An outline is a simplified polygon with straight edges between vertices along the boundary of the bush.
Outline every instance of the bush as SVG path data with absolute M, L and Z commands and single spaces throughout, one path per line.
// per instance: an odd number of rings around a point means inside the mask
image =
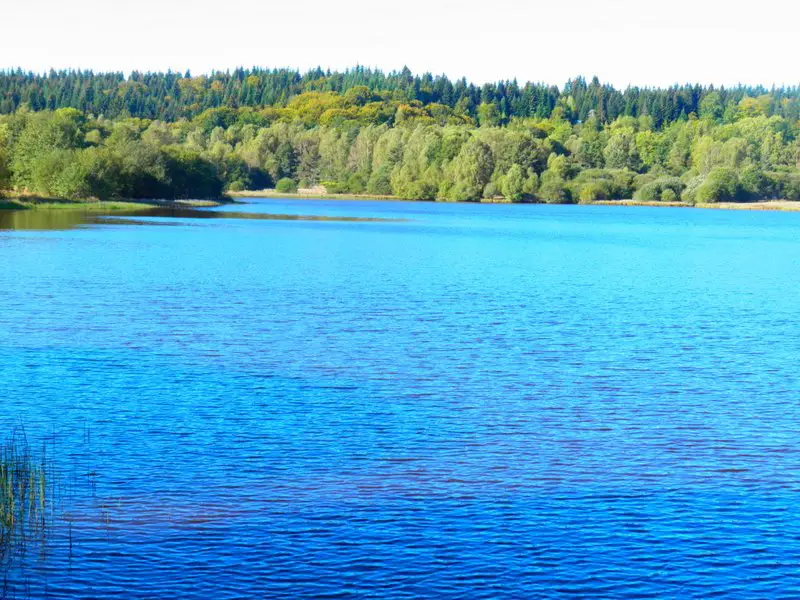
M 342 183 L 335 181 L 331 181 L 327 180 L 320 183 L 325 189 L 328 194 L 345 194 L 349 191 L 346 183 Z M 294 189 L 289 191 L 295 191 Z
M 654 182 L 650 182 L 637 189 L 634 194 L 633 199 L 640 202 L 650 202 L 659 201 L 661 198 L 661 188 Z
M 355 173 L 350 175 L 347 181 L 347 186 L 348 192 L 352 193 L 357 194 L 363 193 L 367 187 L 367 178 L 361 173 Z
M 661 200 L 667 202 L 674 202 L 678 200 L 680 196 L 672 189 L 668 188 L 662 191 Z
M 625 199 L 630 197 L 632 184 L 634 176 L 630 171 L 614 169 L 589 169 L 580 173 L 570 184 L 571 194 L 581 202 L 590 202 L 596 200 Z
M 276 185 L 276 191 L 280 193 L 292 193 L 297 191 L 297 184 L 291 178 L 284 177 L 279 180 Z
M 545 171 L 542 175 L 540 182 L 541 182 L 538 194 L 539 198 L 547 203 L 558 204 L 571 203 L 571 196 L 564 180 L 556 174 L 550 171 Z
M 787 173 L 780 185 L 780 198 L 788 200 L 800 200 L 800 172 L 795 172 L 793 173 Z
M 482 195 L 482 198 L 487 199 L 491 199 L 498 195 L 498 189 L 495 183 L 490 181 L 484 188 Z
M 609 186 L 607 182 L 592 182 L 581 187 L 579 192 L 578 197 L 580 203 L 589 203 L 598 200 L 603 200 L 607 199 L 609 194 L 608 191 Z
M 645 172 L 647 173 L 638 174 L 634 176 L 633 183 L 634 190 L 638 190 L 645 185 L 659 178 L 660 174 L 653 172 Z
M 782 189 L 782 198 L 789 200 L 796 200 L 800 201 L 800 173 L 795 173 L 790 175 Z
M 800 200 L 800 172 L 796 171 L 780 171 L 776 172 L 769 172 L 763 174 L 769 182 L 771 197 L 776 199 L 791 200 Z M 743 186 L 747 186 L 747 180 L 743 175 Z
M 742 195 L 749 200 L 755 200 L 768 198 L 774 195 L 773 188 L 773 182 L 765 173 L 754 167 L 751 166 L 744 169 L 739 176 Z
M 701 176 L 696 176 L 689 178 L 687 178 L 684 190 L 681 195 L 682 201 L 694 204 L 697 200 L 697 191 L 705 179 Z
M 633 195 L 634 200 L 642 202 L 665 201 L 673 201 L 679 197 L 685 186 L 678 177 L 661 177 L 644 184 Z
M 697 189 L 696 198 L 696 203 L 712 203 L 724 201 L 733 201 L 741 198 L 741 188 L 737 174 L 734 169 L 727 167 L 719 167 L 712 170 Z

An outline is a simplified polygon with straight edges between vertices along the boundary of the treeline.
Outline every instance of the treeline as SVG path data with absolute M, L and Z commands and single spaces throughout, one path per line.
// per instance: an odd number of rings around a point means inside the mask
M 731 115 L 720 94 L 705 96 L 700 112 L 658 127 L 651 116 L 622 116 L 606 124 L 595 114 L 576 124 L 558 112 L 548 117 L 511 118 L 505 123 L 485 115 L 473 120 L 442 104 L 394 101 L 360 86 L 342 93 L 308 92 L 294 97 L 282 107 L 208 109 L 194 118 L 172 122 L 137 118 L 110 119 L 69 109 L 35 112 L 24 110 L 0 118 L 0 188 L 67 198 L 215 198 L 228 191 L 274 187 L 285 191 L 322 184 L 331 192 L 382 194 L 422 200 L 473 201 L 488 199 L 513 201 L 586 202 L 608 199 L 703 202 L 776 198 L 800 200 L 800 120 L 769 114 L 768 106 L 743 98 Z
M 794 120 L 800 119 L 800 87 L 774 88 L 752 87 L 716 88 L 712 86 L 686 85 L 662 89 L 631 87 L 620 91 L 595 79 L 589 82 L 579 76 L 560 88 L 539 83 L 520 84 L 515 80 L 475 85 L 463 79 L 451 80 L 445 76 L 414 75 L 407 69 L 386 74 L 378 70 L 359 67 L 344 72 L 333 72 L 316 69 L 306 73 L 285 69 L 244 69 L 194 76 L 189 73 L 131 73 L 127 78 L 121 73 L 94 73 L 90 71 L 52 71 L 47 75 L 20 71 L 0 71 L 0 114 L 11 114 L 22 108 L 37 111 L 75 108 L 85 113 L 108 118 L 135 117 L 173 122 L 182 118 L 192 118 L 211 108 L 284 107 L 295 97 L 308 92 L 332 92 L 342 95 L 355 88 L 365 88 L 369 93 L 399 105 L 413 103 L 441 105 L 462 119 L 470 119 L 483 125 L 506 124 L 515 118 L 548 118 L 556 115 L 572 123 L 584 122 L 593 115 L 603 125 L 624 116 L 649 117 L 656 128 L 694 114 L 700 117 L 709 114 L 732 122 L 742 110 Z M 394 124 L 395 113 L 376 115 L 380 122 Z
M 60 109 L 53 112 L 46 111 L 37 113 L 22 112 L 0 118 L 0 189 L 66 199 L 156 198 L 171 199 L 185 198 L 212 199 L 222 197 L 224 180 L 216 165 L 186 144 L 166 144 L 146 133 L 150 126 L 138 120 L 109 121 L 89 118 L 75 109 Z

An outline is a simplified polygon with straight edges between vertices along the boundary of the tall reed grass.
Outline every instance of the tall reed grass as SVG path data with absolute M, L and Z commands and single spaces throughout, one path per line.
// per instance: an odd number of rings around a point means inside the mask
M 23 435 L 16 435 L 0 447 L 0 550 L 17 537 L 24 538 L 29 533 L 43 529 L 47 499 L 47 465 L 45 459 L 35 457 Z

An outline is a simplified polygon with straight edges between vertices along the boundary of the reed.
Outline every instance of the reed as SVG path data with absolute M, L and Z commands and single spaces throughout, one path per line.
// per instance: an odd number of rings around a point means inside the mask
M 43 529 L 47 499 L 47 465 L 45 459 L 34 457 L 24 435 L 16 435 L 0 447 L 0 549 L 9 544 L 16 538 L 25 538 L 29 533 Z

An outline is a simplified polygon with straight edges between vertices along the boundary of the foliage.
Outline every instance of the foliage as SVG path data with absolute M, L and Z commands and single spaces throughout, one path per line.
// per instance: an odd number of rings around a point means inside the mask
M 731 201 L 740 199 L 741 188 L 737 172 L 733 169 L 729 167 L 720 167 L 711 171 L 699 187 L 696 194 L 696 202 L 701 203 L 712 203 L 722 201 Z
M 579 173 L 569 184 L 572 197 L 582 203 L 586 203 L 598 200 L 616 200 L 630 198 L 632 193 L 634 176 L 632 172 L 625 169 L 587 169 Z
M 67 198 L 210 198 L 231 191 L 276 187 L 285 192 L 322 183 L 331 192 L 389 195 L 418 200 L 467 201 L 501 197 L 510 202 L 589 202 L 606 199 L 703 202 L 797 197 L 800 192 L 800 128 L 794 88 L 779 90 L 682 88 L 617 92 L 596 82 L 574 81 L 562 89 L 505 82 L 473 89 L 467 82 L 356 69 L 343 74 L 314 72 L 313 79 L 288 71 L 245 71 L 201 77 L 173 74 L 133 74 L 128 78 L 74 72 L 55 73 L 45 79 L 16 72 L 0 73 L 0 88 L 26 90 L 28 102 L 12 102 L 13 114 L 0 115 L 0 189 Z M 121 96 L 97 98 L 93 93 L 114 88 Z M 70 90 L 86 87 L 86 95 L 74 97 Z M 88 108 L 83 113 L 64 104 Z
M 636 190 L 633 196 L 634 200 L 646 202 L 659 201 L 673 201 L 679 198 L 685 186 L 679 178 L 671 176 L 664 176 L 644 184 Z
M 494 170 L 494 157 L 488 145 L 473 136 L 463 146 L 459 153 L 448 166 L 439 196 L 442 200 L 465 201 L 475 201 L 480 200 Z
M 414 76 L 407 68 L 389 73 L 362 67 L 339 72 L 325 71 L 319 68 L 303 73 L 288 69 L 238 69 L 195 76 L 190 73 L 98 73 L 76 70 L 35 74 L 18 69 L 0 72 L 0 114 L 11 114 L 22 108 L 38 111 L 72 108 L 113 119 L 129 116 L 166 122 L 205 115 L 200 124 L 206 134 L 214 128 L 249 123 L 262 128 L 281 118 L 331 126 L 354 118 L 363 124 L 395 123 L 402 121 L 444 125 L 470 122 L 493 128 L 515 119 L 559 117 L 573 123 L 595 121 L 604 126 L 622 117 L 638 118 L 646 115 L 655 128 L 696 115 L 713 123 L 731 122 L 742 117 L 777 116 L 796 121 L 800 112 L 800 89 L 795 87 L 767 89 L 756 85 L 719 88 L 690 85 L 660 89 L 633 87 L 619 90 L 594 78 L 589 82 L 581 76 L 570 80 L 561 88 L 541 83 L 520 84 L 514 80 L 478 85 L 428 73 Z
M 276 191 L 283 193 L 292 193 L 297 191 L 297 185 L 291 178 L 285 177 L 279 180 L 276 185 Z M 334 192 L 339 190 L 330 190 Z
M 547 170 L 542 175 L 540 179 L 540 186 L 538 196 L 541 200 L 547 203 L 570 203 L 572 198 L 566 183 L 562 176 L 555 171 Z

